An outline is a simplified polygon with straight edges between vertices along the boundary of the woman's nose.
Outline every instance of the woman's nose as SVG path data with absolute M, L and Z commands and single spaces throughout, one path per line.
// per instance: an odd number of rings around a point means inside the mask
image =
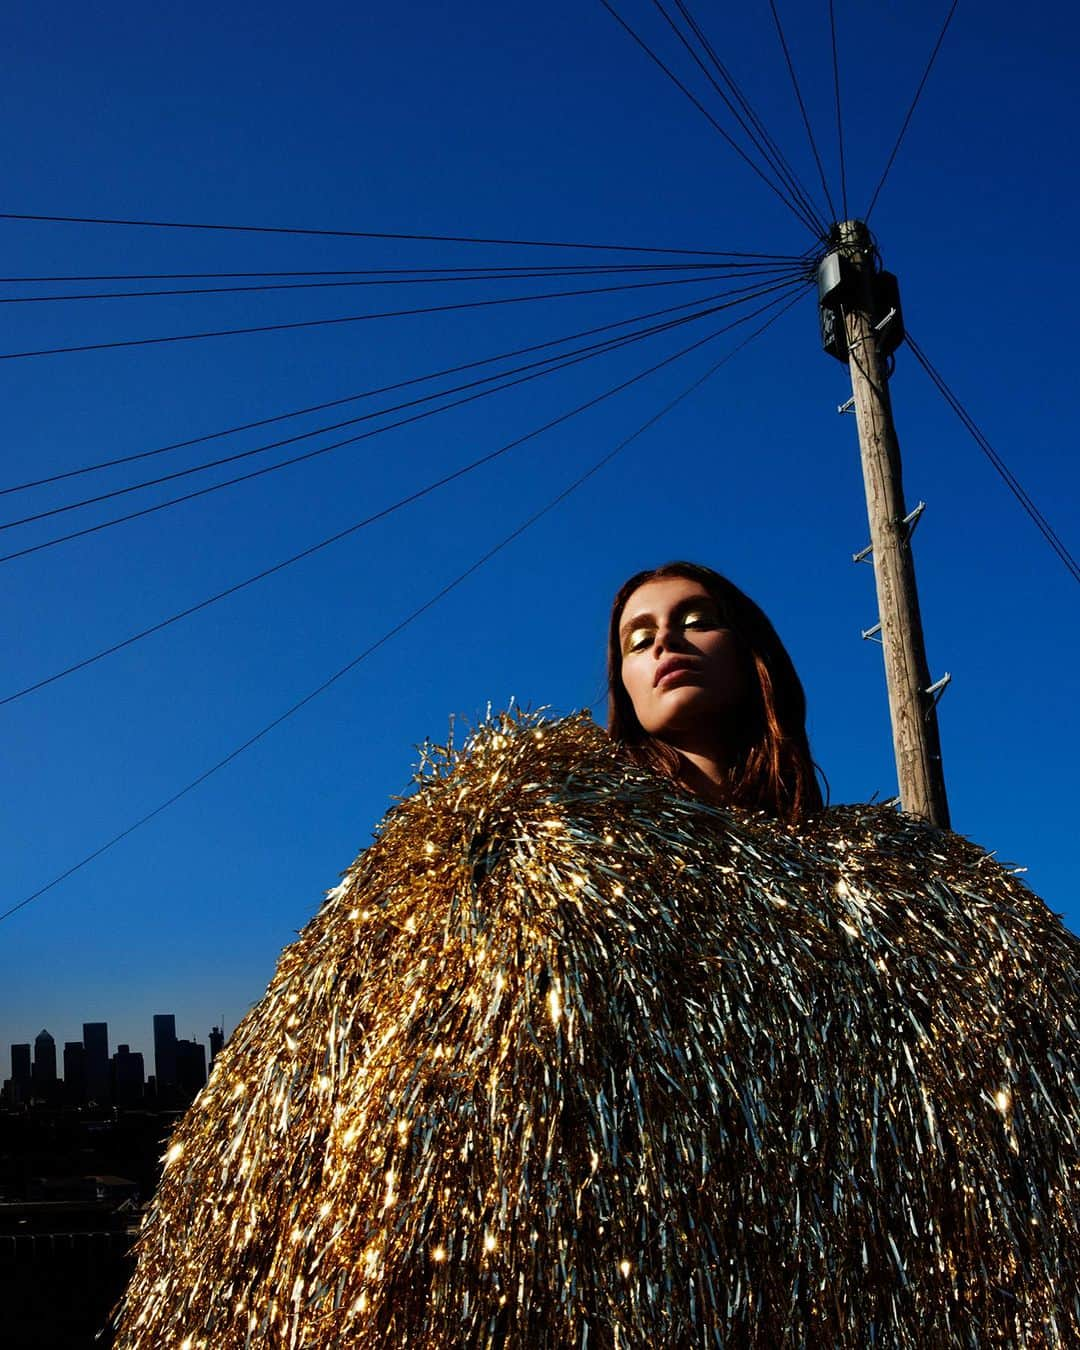
M 658 627 L 655 635 L 653 648 L 655 656 L 659 657 L 676 648 L 682 635 L 679 626 L 668 623 L 661 623 Z

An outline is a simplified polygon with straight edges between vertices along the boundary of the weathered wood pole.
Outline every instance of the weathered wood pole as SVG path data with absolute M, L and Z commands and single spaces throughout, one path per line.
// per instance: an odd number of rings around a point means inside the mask
M 924 643 L 907 515 L 903 493 L 900 451 L 893 421 L 886 362 L 880 351 L 875 321 L 881 322 L 874 290 L 874 246 L 868 229 L 861 221 L 849 220 L 835 226 L 836 248 L 853 268 L 853 283 L 842 310 L 868 512 L 883 652 L 900 796 L 903 809 L 944 829 L 950 826 L 935 699 L 928 691 L 931 685 Z

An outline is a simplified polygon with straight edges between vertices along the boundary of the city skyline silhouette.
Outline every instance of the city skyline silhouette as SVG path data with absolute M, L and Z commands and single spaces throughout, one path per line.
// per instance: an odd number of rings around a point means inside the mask
M 221 1025 L 213 1025 L 205 1038 L 177 1036 L 175 1014 L 154 1013 L 150 1055 L 124 1041 L 111 1042 L 107 1022 L 83 1022 L 80 1039 L 59 1040 L 45 1026 L 30 1040 L 9 1042 L 6 1047 L 9 1076 L 0 1075 L 5 1106 L 136 1106 L 148 1100 L 158 1106 L 178 1107 L 191 1099 L 206 1082 L 211 1068 L 227 1037 Z

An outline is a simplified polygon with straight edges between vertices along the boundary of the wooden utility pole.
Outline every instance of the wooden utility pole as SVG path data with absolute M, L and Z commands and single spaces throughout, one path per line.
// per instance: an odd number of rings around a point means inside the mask
M 913 522 L 908 520 L 903 494 L 900 451 L 893 422 L 885 353 L 889 323 L 902 333 L 898 295 L 890 311 L 881 280 L 889 275 L 876 270 L 876 251 L 868 229 L 860 220 L 838 222 L 833 231 L 835 289 L 830 303 L 837 322 L 835 337 L 844 347 L 833 354 L 848 358 L 867 502 L 880 627 L 902 809 L 945 829 L 950 825 L 936 708 L 937 686 L 931 686 L 920 615 L 910 537 Z M 894 335 L 888 350 L 900 339 Z

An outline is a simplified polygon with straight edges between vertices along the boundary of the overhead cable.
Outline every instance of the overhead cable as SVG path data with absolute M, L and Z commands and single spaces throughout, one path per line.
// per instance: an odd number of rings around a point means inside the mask
M 701 386 L 729 360 L 769 327 L 802 296 L 796 296 L 624 439 L 448 583 L 315 688 L 165 800 L 77 862 L 0 914 L 1 923 L 91 863 L 203 784 L 337 683 L 342 678 L 433 607 L 612 461 L 625 449 Z M 665 365 L 688 353 L 693 347 L 666 359 Z M 718 332 L 693 345 L 698 347 L 718 336 Z
M 843 130 L 841 107 L 841 96 L 834 0 L 829 0 L 829 8 L 835 105 L 839 152 L 839 162 L 843 213 L 844 219 L 848 220 L 848 208 Z
M 523 366 L 522 371 L 539 365 L 548 367 L 447 403 L 283 460 L 146 507 L 1 555 L 0 565 L 77 539 L 100 533 L 105 530 L 270 474 L 279 470 L 312 460 L 342 447 L 430 417 L 579 363 L 594 356 L 621 349 L 625 345 L 790 286 L 807 283 L 785 281 L 752 293 L 634 334 L 622 335 L 581 349 L 582 354 L 571 357 L 565 353 Z M 277 445 L 296 441 L 340 427 L 351 425 L 445 396 L 455 390 L 445 390 L 400 404 L 392 408 L 346 420 L 331 427 L 320 429 L 229 457 L 235 461 Z M 496 379 L 504 379 L 511 371 L 459 386 L 464 389 Z M 120 495 L 128 489 L 120 489 L 101 498 Z M 182 476 L 186 470 L 156 481 Z M 57 513 L 45 512 L 34 519 Z
M 108 657 L 261 581 L 266 579 L 389 516 L 455 480 L 500 457 L 525 442 L 593 405 L 595 400 L 576 408 L 525 436 L 514 440 L 405 496 L 389 506 L 274 564 L 103 649 L 0 699 L 0 706 L 14 702 Z M 772 299 L 765 305 L 732 321 L 714 332 L 716 336 L 750 321 L 780 304 L 787 310 L 798 298 L 781 295 Z M 600 397 L 606 399 L 615 389 Z
M 417 276 L 369 277 L 362 279 L 292 282 L 237 286 L 194 287 L 100 292 L 73 292 L 62 294 L 19 296 L 0 296 L 0 304 L 16 305 L 65 302 L 263 293 L 303 290 L 338 289 L 377 286 L 441 285 L 465 282 L 510 281 L 538 279 L 550 280 L 574 277 L 621 275 L 662 272 L 700 272 L 711 277 L 721 270 L 746 275 L 754 275 L 769 268 L 769 264 L 748 262 L 737 264 L 691 263 L 668 264 L 637 264 L 606 266 L 534 269 L 513 269 Z
M 600 0 L 601 5 L 605 8 L 642 50 L 702 114 L 718 133 L 738 155 L 815 237 L 819 234 L 815 223 L 788 195 L 769 178 L 726 130 L 719 123 L 685 84 L 653 51 L 607 0 Z
M 569 298 L 661 287 L 708 283 L 711 277 L 696 277 L 631 283 L 614 286 L 585 288 L 532 295 L 503 297 L 310 320 L 258 325 L 145 338 L 129 339 L 5 353 L 0 353 L 0 361 L 183 342 L 225 337 L 316 328 L 394 318 L 469 310 L 563 298 Z
M 97 504 L 253 457 L 292 444 L 456 393 L 549 363 L 561 362 L 581 351 L 599 355 L 612 343 L 622 344 L 624 339 L 611 339 L 504 370 L 374 411 L 315 428 L 270 442 L 60 505 L 34 512 L 0 524 L 1 532 Z M 730 301 L 731 305 L 743 303 L 792 282 L 783 279 L 768 286 L 759 283 L 752 287 L 736 288 L 697 298 L 697 304 L 709 306 L 713 302 Z M 629 335 L 629 340 L 646 337 L 676 325 L 680 320 L 657 325 Z M 726 306 L 722 304 L 699 311 L 693 318 L 712 313 Z M 221 487 L 240 480 L 234 479 L 214 486 Z M 419 378 L 405 383 L 415 383 L 426 377 Z
M 483 244 L 498 246 L 572 249 L 702 256 L 730 256 L 728 250 L 676 248 L 670 247 L 523 239 L 493 238 L 470 236 L 309 228 L 223 223 L 165 221 L 159 220 L 0 212 L 0 220 L 27 222 L 75 224 L 122 227 L 135 227 L 168 230 L 188 230 L 396 241 Z
M 82 283 L 112 281 L 152 281 L 272 278 L 373 276 L 378 275 L 446 275 L 469 274 L 488 271 L 509 274 L 531 270 L 585 270 L 601 264 L 561 264 L 531 264 L 428 268 L 394 267 L 356 269 L 278 270 L 191 272 L 28 275 L 0 276 L 0 284 L 33 284 Z M 694 267 L 715 268 L 739 267 L 743 262 L 658 263 L 613 264 L 614 269 L 630 271 L 639 268 L 645 270 L 681 269 Z M 743 252 L 726 252 L 715 256 L 738 260 L 791 262 L 797 260 L 796 255 Z
M 0 699 L 0 706 L 17 700 L 75 673 L 227 598 L 305 559 L 383 519 L 455 480 L 500 457 L 520 445 L 626 386 L 620 386 L 519 438 L 514 440 L 407 495 L 389 506 L 349 526 L 281 561 L 155 623 L 91 655 Z M 790 298 L 785 295 L 775 297 L 759 308 L 732 321 L 714 332 L 716 336 L 750 321 L 780 304 L 787 310 L 798 298 L 800 294 Z M 633 379 L 649 374 L 649 369 Z
M 715 295 L 695 299 L 582 330 L 556 338 L 514 349 L 357 393 L 239 424 L 180 441 L 79 467 L 36 479 L 0 488 L 0 496 L 28 490 L 183 449 L 235 434 L 341 406 L 429 381 L 567 343 L 603 332 L 694 307 L 719 297 Z
M 775 0 L 769 0 L 775 26 L 787 66 L 795 95 L 809 141 L 821 184 L 834 223 L 837 218 L 837 212 L 830 193 L 822 162 L 813 133 L 793 63 L 776 5 Z
M 731 112 L 746 135 L 781 182 L 800 203 L 813 221 L 817 236 L 824 240 L 829 230 L 816 204 L 759 116 L 744 94 L 731 72 L 720 59 L 712 43 L 683 0 L 675 0 L 676 7 L 741 109 L 740 113 L 665 10 L 660 0 L 653 1 Z M 751 126 L 747 126 L 744 116 L 749 119 Z
M 889 174 L 920 98 L 957 7 L 959 0 L 953 0 L 923 73 L 883 172 L 871 198 L 870 204 L 863 217 L 864 223 L 868 222 L 881 190 Z
M 916 359 L 968 431 L 1015 498 L 1027 513 L 1074 580 L 1080 582 L 1080 565 L 1001 457 L 992 446 L 966 410 L 907 330 L 906 341 Z

